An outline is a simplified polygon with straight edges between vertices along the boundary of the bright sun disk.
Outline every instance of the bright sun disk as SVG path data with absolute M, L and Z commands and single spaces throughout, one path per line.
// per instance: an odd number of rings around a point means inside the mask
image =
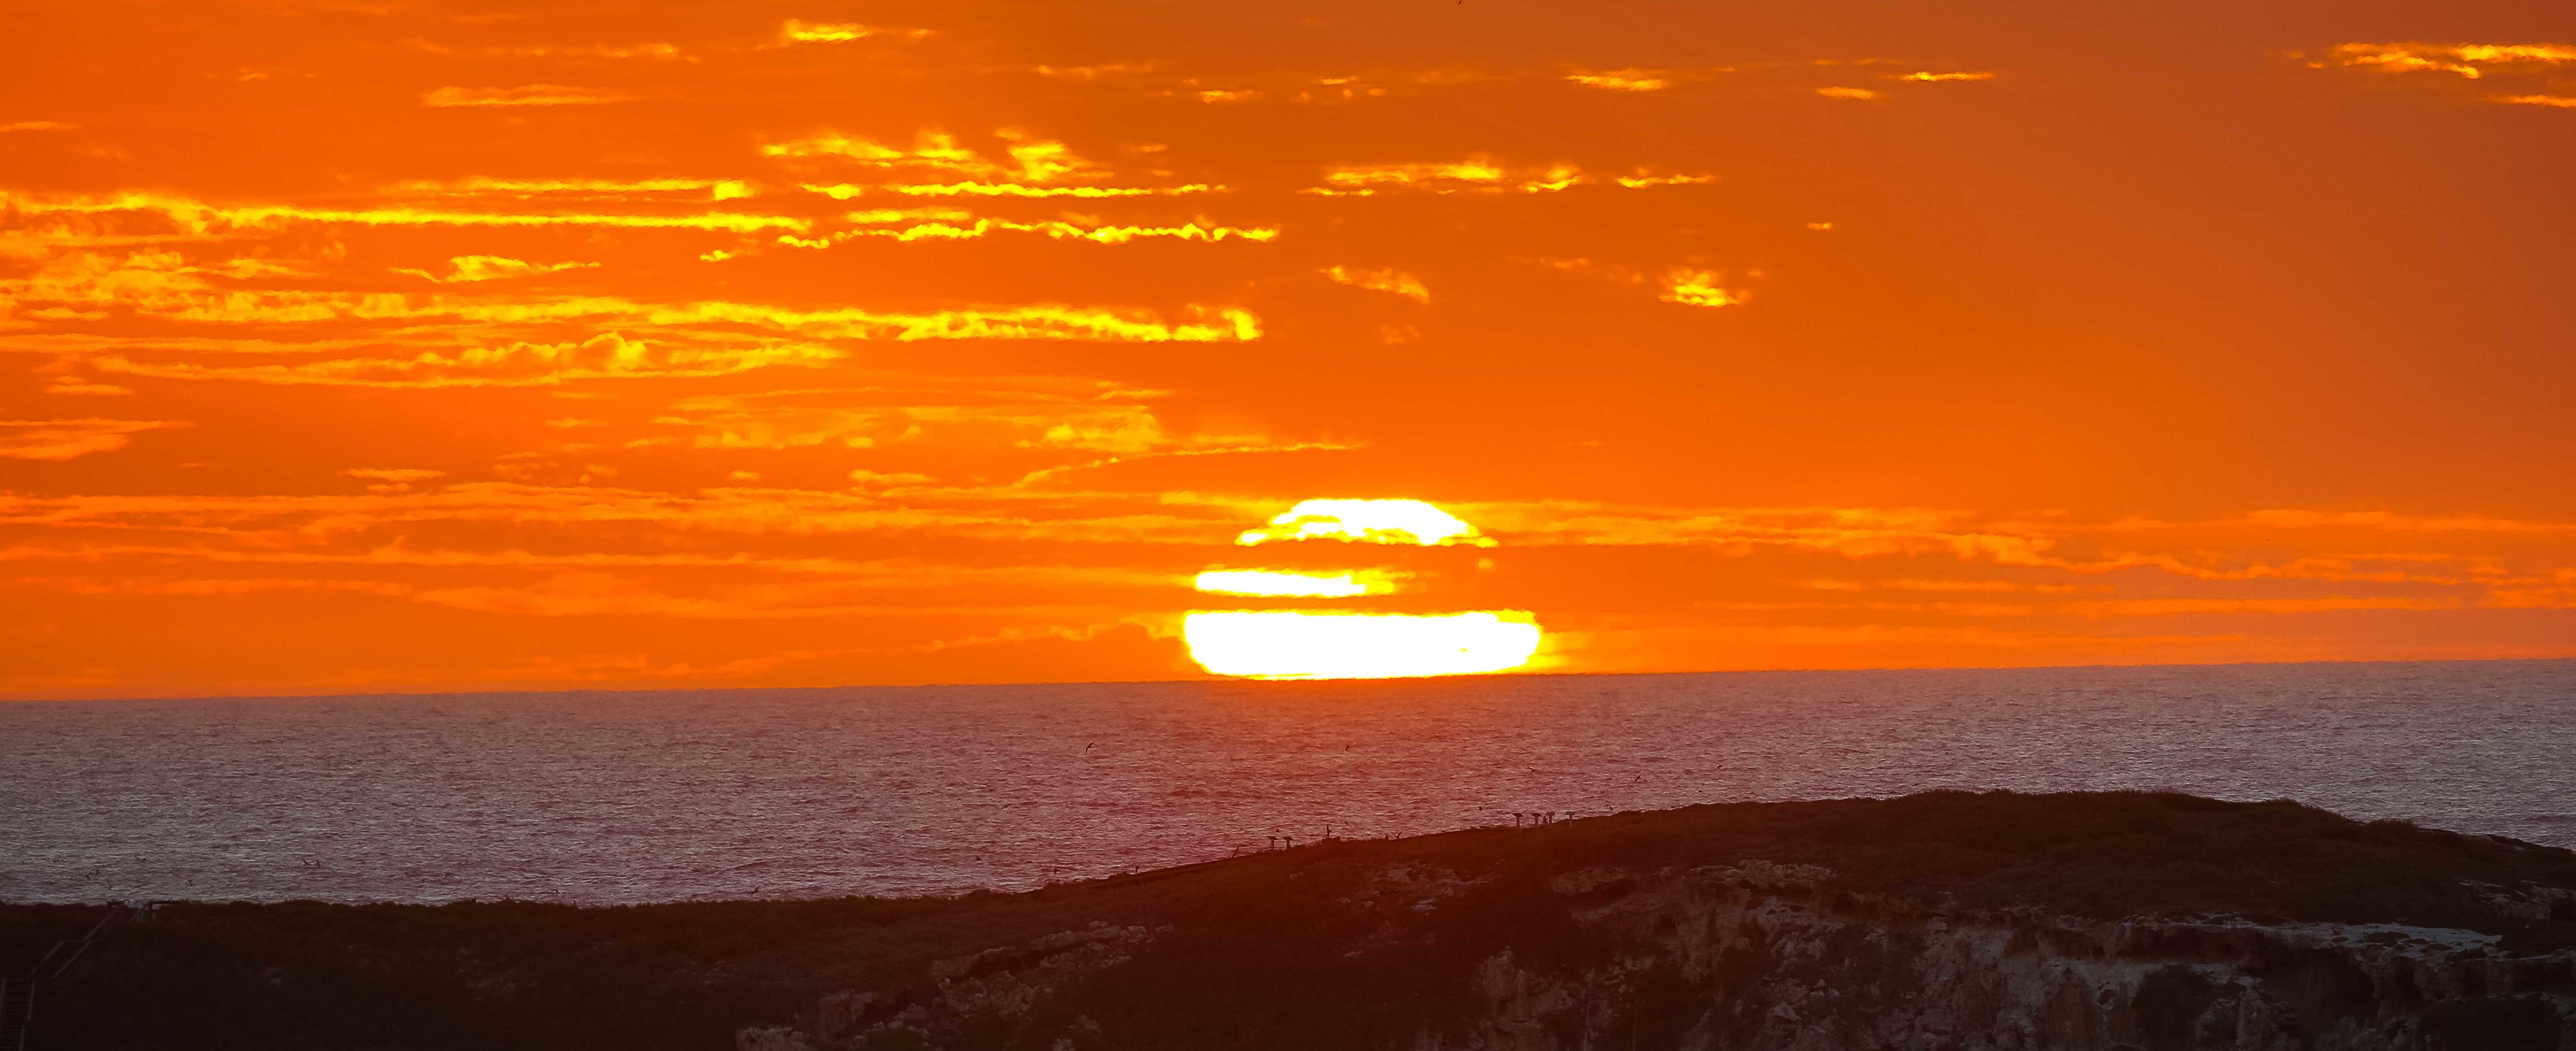
M 1432 615 L 1370 614 L 1334 611 L 1224 611 L 1188 613 L 1184 622 L 1184 638 L 1195 660 L 1216 674 L 1275 679 L 1327 679 L 1413 677 L 1502 672 L 1523 666 L 1535 654 L 1542 631 L 1525 611 L 1482 611 Z

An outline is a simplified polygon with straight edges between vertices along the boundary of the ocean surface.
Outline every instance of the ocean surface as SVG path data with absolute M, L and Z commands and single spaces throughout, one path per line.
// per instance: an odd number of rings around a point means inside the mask
M 1394 836 L 1513 821 L 1515 812 L 1595 813 L 1722 801 L 1894 795 L 1936 788 L 2044 790 L 2162 787 L 2238 800 L 2290 798 L 2349 813 L 2576 847 L 2576 661 L 1514 677 L 1350 683 L 1203 683 L 0 703 L 0 901 L 203 899 L 401 901 L 515 898 L 590 903 L 1011 889 L 1225 856 L 1285 836 Z

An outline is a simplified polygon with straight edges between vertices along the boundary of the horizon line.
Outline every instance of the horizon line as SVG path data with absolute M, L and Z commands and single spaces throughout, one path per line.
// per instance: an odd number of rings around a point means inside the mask
M 369 700 L 447 697 L 554 696 L 601 694 L 652 694 L 850 690 L 947 690 L 981 688 L 1148 686 L 1196 684 L 1287 688 L 1337 685 L 1410 684 L 1487 681 L 1502 679 L 1710 676 L 1731 675 L 1942 673 L 2273 667 L 2342 665 L 2576 663 L 2576 654 L 2548 657 L 2364 658 L 2306 660 L 2053 664 L 1973 666 L 1884 666 L 1841 668 L 1771 668 L 1664 671 L 1532 671 L 1369 678 L 1279 679 L 1228 677 L 970 682 L 860 683 L 796 686 L 673 686 L 634 688 L 595 687 L 349 692 L 141 695 L 93 697 L 0 697 L 0 704 L 129 703 L 155 701 Z

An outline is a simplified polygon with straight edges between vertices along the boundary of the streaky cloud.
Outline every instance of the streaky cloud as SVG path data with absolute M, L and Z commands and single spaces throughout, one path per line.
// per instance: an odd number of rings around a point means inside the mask
M 1396 295 L 1422 303 L 1429 303 L 1430 291 L 1418 277 L 1394 268 L 1367 268 L 1338 265 L 1323 268 L 1320 273 L 1334 282 L 1364 289 Z
M 472 108 L 595 105 L 632 101 L 638 96 L 608 90 L 555 84 L 533 84 L 513 87 L 475 88 L 451 86 L 434 89 L 420 96 L 423 105 L 435 108 Z
M 136 433 L 190 427 L 189 422 L 92 418 L 42 420 L 0 420 L 0 458 L 46 461 L 65 461 L 96 453 L 111 452 L 127 447 Z
M 570 261 L 558 263 L 533 263 L 507 257 L 484 255 L 470 255 L 450 258 L 450 271 L 443 276 L 422 269 L 396 268 L 395 272 L 415 275 L 436 282 L 446 283 L 477 282 L 535 276 L 568 270 L 596 268 L 602 265 L 596 262 Z
M 919 28 L 901 29 L 855 23 L 833 23 L 811 22 L 790 18 L 781 23 L 779 37 L 780 43 L 842 43 L 877 37 L 893 37 L 912 40 L 926 39 L 934 31 Z

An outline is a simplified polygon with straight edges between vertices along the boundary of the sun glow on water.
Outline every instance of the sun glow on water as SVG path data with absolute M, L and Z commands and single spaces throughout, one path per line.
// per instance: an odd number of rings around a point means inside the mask
M 1189 613 L 1184 621 L 1184 635 L 1193 658 L 1216 674 L 1272 679 L 1392 678 L 1502 672 L 1524 666 L 1536 652 L 1542 633 L 1538 625 L 1523 611 L 1483 611 L 1425 615 L 1377 614 L 1334 611 L 1225 611 Z

